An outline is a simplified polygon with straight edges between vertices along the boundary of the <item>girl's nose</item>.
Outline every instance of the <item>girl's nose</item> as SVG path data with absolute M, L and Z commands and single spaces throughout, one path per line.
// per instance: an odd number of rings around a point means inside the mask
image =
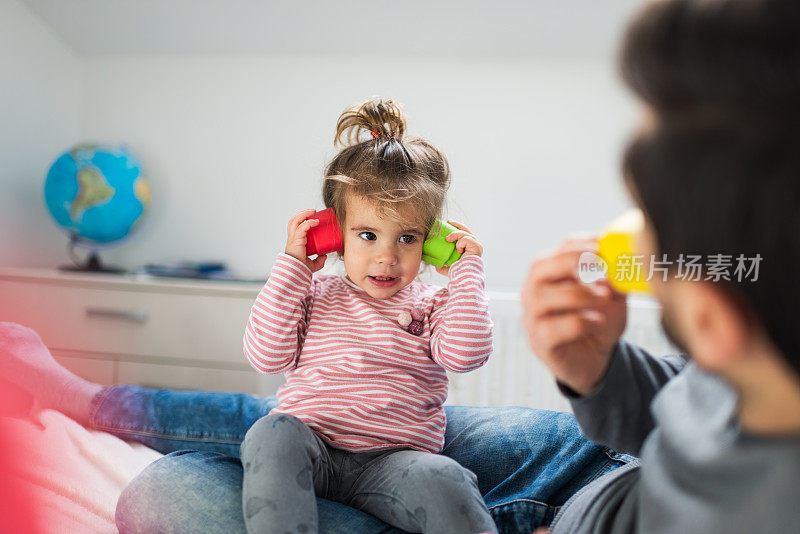
M 389 247 L 385 247 L 378 254 L 376 258 L 376 262 L 380 264 L 384 264 L 393 265 L 397 264 L 398 260 L 398 256 L 395 250 Z

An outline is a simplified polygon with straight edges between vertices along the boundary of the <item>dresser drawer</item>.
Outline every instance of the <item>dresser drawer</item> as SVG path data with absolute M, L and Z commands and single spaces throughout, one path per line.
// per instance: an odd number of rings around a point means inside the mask
M 36 329 L 51 349 L 104 354 L 114 356 L 131 356 L 233 363 L 245 370 L 249 367 L 242 353 L 242 336 L 254 297 L 169 293 L 31 283 L 4 279 L 0 284 L 0 320 L 18 322 Z
M 146 387 L 212 391 L 239 392 L 265 396 L 274 394 L 278 387 L 284 380 L 283 376 L 267 376 L 261 375 L 254 370 L 244 371 L 195 367 L 166 365 L 131 362 L 119 362 L 117 372 L 117 383 L 135 383 Z

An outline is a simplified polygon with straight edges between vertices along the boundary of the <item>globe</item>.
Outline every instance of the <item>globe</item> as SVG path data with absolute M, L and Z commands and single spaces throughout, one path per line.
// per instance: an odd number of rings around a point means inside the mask
M 48 171 L 44 187 L 44 196 L 46 205 L 55 222 L 69 234 L 71 246 L 80 245 L 93 251 L 89 262 L 97 262 L 96 249 L 125 239 L 140 223 L 150 206 L 150 187 L 137 160 L 129 150 L 122 146 L 116 147 L 84 144 L 73 147 L 57 158 Z

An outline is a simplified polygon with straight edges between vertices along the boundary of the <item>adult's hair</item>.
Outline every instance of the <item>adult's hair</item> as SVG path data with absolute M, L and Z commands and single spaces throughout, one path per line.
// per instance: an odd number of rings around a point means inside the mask
M 385 215 L 402 220 L 412 216 L 425 233 L 441 215 L 450 181 L 450 169 L 444 154 L 425 139 L 406 137 L 406 119 L 400 105 L 390 100 L 373 99 L 345 111 L 338 119 L 334 143 L 343 147 L 326 168 L 323 184 L 323 201 L 327 207 L 333 207 L 341 224 L 346 218 L 346 195 L 358 195 L 374 201 Z
M 731 256 L 734 266 L 739 255 L 749 258 L 761 255 L 757 282 L 752 277 L 719 282 L 746 317 L 756 319 L 791 365 L 800 373 L 800 329 L 796 324 L 795 311 L 800 300 L 800 53 L 800 2 L 789 0 L 670 0 L 651 3 L 634 19 L 627 32 L 620 57 L 623 78 L 650 110 L 654 120 L 628 144 L 622 169 L 631 190 L 653 224 L 658 252 L 672 260 L 687 254 Z

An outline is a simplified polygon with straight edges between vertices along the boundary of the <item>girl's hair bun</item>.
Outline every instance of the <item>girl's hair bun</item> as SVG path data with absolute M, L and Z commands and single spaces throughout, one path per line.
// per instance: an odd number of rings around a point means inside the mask
M 400 105 L 391 100 L 383 100 L 375 98 L 346 111 L 338 118 L 334 145 L 349 146 L 371 139 L 402 141 L 406 128 L 406 121 L 404 113 Z M 364 139 L 360 138 L 363 131 L 368 136 Z
M 414 219 L 414 223 L 425 226 L 426 234 L 436 218 L 440 218 L 450 182 L 450 168 L 444 155 L 437 147 L 418 137 L 405 137 L 406 120 L 400 104 L 390 100 L 373 99 L 350 108 L 339 117 L 334 142 L 343 146 L 326 168 L 323 184 L 323 200 L 326 206 L 334 208 L 340 223 L 346 220 L 347 195 L 361 196 L 377 203 L 380 211 L 399 220 Z

